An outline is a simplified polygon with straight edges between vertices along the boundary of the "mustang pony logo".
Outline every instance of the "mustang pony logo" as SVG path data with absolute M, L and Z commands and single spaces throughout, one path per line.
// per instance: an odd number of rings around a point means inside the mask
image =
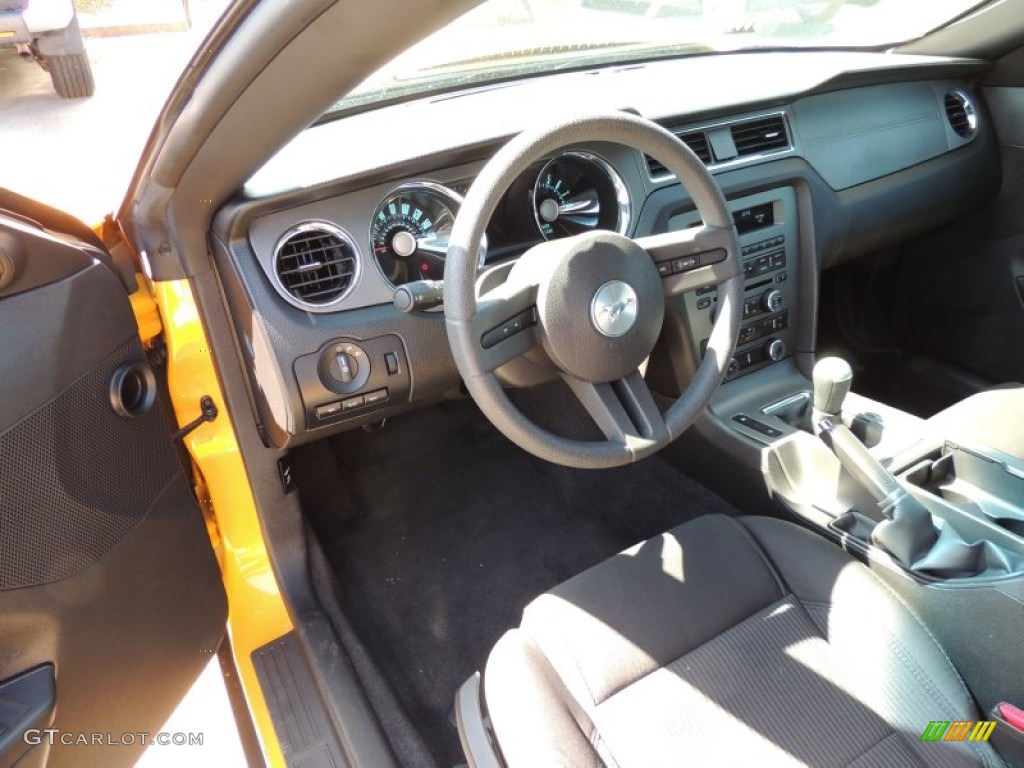
M 610 323 L 614 323 L 617 318 L 621 315 L 630 304 L 634 303 L 636 299 L 632 296 L 619 301 L 604 305 L 600 311 L 600 315 L 607 315 Z

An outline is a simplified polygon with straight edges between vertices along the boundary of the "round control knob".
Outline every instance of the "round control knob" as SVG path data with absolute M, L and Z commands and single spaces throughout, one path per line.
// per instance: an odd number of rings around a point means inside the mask
M 725 373 L 725 379 L 730 380 L 734 378 L 738 375 L 740 368 L 738 361 L 734 358 L 730 359 L 730 360 Z
M 782 339 L 770 339 L 764 346 L 763 352 L 766 359 L 772 362 L 776 362 L 782 359 L 786 353 L 786 346 Z
M 768 312 L 775 312 L 782 308 L 784 298 L 782 291 L 776 289 L 772 289 L 763 293 L 761 300 L 762 308 Z
M 371 364 L 368 356 L 362 348 L 350 342 L 335 342 L 325 348 L 321 354 L 319 366 L 320 380 L 328 390 L 341 394 L 355 392 L 367 383 L 371 372 Z
M 347 352 L 340 352 L 335 355 L 329 366 L 329 369 L 332 377 L 343 384 L 347 384 L 355 379 L 358 373 L 359 367 L 355 357 Z

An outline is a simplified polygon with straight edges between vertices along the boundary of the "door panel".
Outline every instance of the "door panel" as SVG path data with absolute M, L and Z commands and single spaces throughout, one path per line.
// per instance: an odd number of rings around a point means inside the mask
M 55 728 L 69 736 L 103 734 L 103 744 L 62 744 L 58 734 L 46 766 L 131 765 L 143 748 L 138 735 L 133 746 L 117 745 L 121 734 L 157 731 L 221 642 L 226 614 L 224 591 L 203 519 L 175 453 L 159 397 L 148 410 L 139 390 L 155 391 L 144 373 L 148 367 L 123 285 L 90 245 L 57 236 L 0 213 L 0 256 L 7 254 L 7 275 L 0 282 L 0 508 L 0 683 L 43 665 L 53 664 L 56 680 Z M 110 382 L 127 366 L 136 366 L 123 393 L 137 402 L 136 415 L 115 411 Z M 46 752 L 44 744 L 34 747 L 30 763 Z

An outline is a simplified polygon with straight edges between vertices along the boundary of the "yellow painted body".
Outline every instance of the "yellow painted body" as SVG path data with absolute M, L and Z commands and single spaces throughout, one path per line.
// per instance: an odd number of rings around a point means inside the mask
M 284 766 L 283 755 L 250 657 L 253 651 L 289 632 L 293 628 L 268 558 L 249 482 L 190 285 L 185 281 L 150 282 L 139 275 L 139 288 L 132 300 L 143 341 L 149 341 L 163 330 L 168 354 L 168 385 L 177 423 L 185 426 L 200 415 L 200 397 L 210 395 L 219 410 L 215 421 L 203 423 L 184 439 L 195 466 L 195 487 L 207 518 L 207 525 L 222 572 L 229 605 L 228 631 L 239 678 L 269 767 Z

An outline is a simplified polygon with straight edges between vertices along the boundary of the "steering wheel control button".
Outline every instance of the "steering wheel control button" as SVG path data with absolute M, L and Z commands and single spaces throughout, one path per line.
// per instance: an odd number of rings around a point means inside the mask
M 659 275 L 664 278 L 700 267 L 724 262 L 727 257 L 727 252 L 723 249 L 715 249 L 715 250 L 656 263 Z M 714 290 L 714 286 L 710 286 L 710 290 Z
M 481 338 L 481 346 L 486 349 L 490 348 L 530 326 L 535 325 L 537 320 L 535 308 L 531 308 L 515 316 L 501 325 L 491 329 L 484 333 Z
M 371 373 L 371 364 L 365 351 L 360 347 L 351 343 L 338 343 L 330 346 L 323 352 L 319 368 L 321 381 L 326 388 L 340 394 L 354 393 L 365 385 Z
M 725 249 L 716 249 L 714 250 L 699 254 L 699 262 L 700 266 L 706 266 L 723 262 L 727 259 L 727 253 Z

